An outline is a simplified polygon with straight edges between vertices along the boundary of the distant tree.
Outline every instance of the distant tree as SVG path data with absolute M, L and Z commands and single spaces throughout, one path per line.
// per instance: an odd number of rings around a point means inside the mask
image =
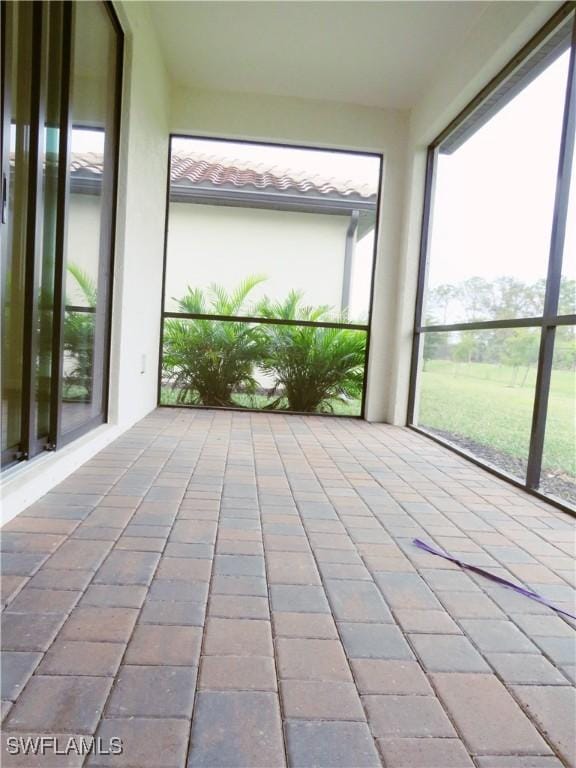
M 446 344 L 441 334 L 432 332 L 433 333 L 422 334 L 423 342 L 423 350 L 422 354 L 423 360 L 423 370 L 427 371 L 427 364 L 429 360 L 438 359 L 442 359 L 446 349 Z
M 491 315 L 493 319 L 504 319 L 535 316 L 541 313 L 544 294 L 543 286 L 538 284 L 528 285 L 514 277 L 504 276 L 496 279 L 493 284 L 493 303 Z
M 576 326 L 564 325 L 557 327 L 555 337 L 554 362 L 553 364 L 555 369 L 566 370 L 576 370 Z
M 517 328 L 512 331 L 505 341 L 502 358 L 502 362 L 509 365 L 513 368 L 513 377 L 511 385 L 515 385 L 519 369 L 524 368 L 524 374 L 519 386 L 524 386 L 531 367 L 537 363 L 538 359 L 540 340 L 540 334 L 537 329 Z
M 560 315 L 576 314 L 576 280 L 568 279 L 563 279 L 561 283 L 558 313 Z
M 440 313 L 441 321 L 442 325 L 447 323 L 448 311 L 450 305 L 458 296 L 458 290 L 453 284 L 441 284 L 430 291 L 428 299 L 428 307 L 431 312 L 435 311 Z
M 452 347 L 452 359 L 456 362 L 464 362 L 471 363 L 476 349 L 476 342 L 475 333 L 467 332 L 461 336 L 460 340 Z
M 463 307 L 466 316 L 466 320 L 470 322 L 490 318 L 494 303 L 494 284 L 483 278 L 475 276 L 462 281 L 457 287 L 457 295 Z

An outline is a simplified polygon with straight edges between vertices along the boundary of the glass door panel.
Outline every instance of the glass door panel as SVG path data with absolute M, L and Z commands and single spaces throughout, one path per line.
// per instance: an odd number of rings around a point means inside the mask
M 51 446 L 51 409 L 55 294 L 59 174 L 60 131 L 61 123 L 62 49 L 63 7 L 60 3 L 45 3 L 43 7 L 43 39 L 41 129 L 39 134 L 40 180 L 41 196 L 38 205 L 40 223 L 37 236 L 38 265 L 35 276 L 36 321 L 34 351 L 34 372 L 35 380 L 33 406 L 33 442 L 30 449 L 31 455 Z
M 23 350 L 25 305 L 26 254 L 31 105 L 30 97 L 32 53 L 32 5 L 27 3 L 6 3 L 2 10 L 2 135 L 4 200 L 2 220 L 2 262 L 1 271 L 2 326 L 1 339 L 2 365 L 2 382 L 1 445 L 2 465 L 8 465 L 20 458 L 22 447 L 23 372 L 24 364 Z
M 115 166 L 114 158 L 116 111 L 116 92 L 111 86 L 115 79 L 118 53 L 117 33 L 104 4 L 99 2 L 85 2 L 76 6 L 74 17 L 70 120 L 72 125 L 68 174 L 69 192 L 66 243 L 65 304 L 63 342 L 61 413 L 61 430 L 63 435 L 70 435 L 90 423 L 105 420 L 105 383 L 107 372 L 109 321 L 109 284 L 111 277 L 111 211 Z

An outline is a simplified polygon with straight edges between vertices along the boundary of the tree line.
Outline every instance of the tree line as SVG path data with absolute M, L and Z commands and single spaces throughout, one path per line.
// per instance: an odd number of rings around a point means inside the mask
M 425 324 L 430 325 L 491 320 L 508 320 L 542 315 L 545 287 L 545 279 L 529 283 L 510 277 L 501 277 L 491 281 L 478 277 L 472 277 L 457 284 L 442 284 L 429 291 L 426 305 Z M 513 381 L 523 385 L 530 370 L 537 364 L 541 336 L 539 328 L 505 328 L 501 329 L 424 334 L 424 365 L 428 360 L 439 359 L 470 363 L 475 362 L 505 365 L 514 368 Z M 556 327 L 554 368 L 576 370 L 576 340 L 575 325 L 561 325 Z M 563 279 L 560 293 L 558 315 L 576 314 L 576 280 Z

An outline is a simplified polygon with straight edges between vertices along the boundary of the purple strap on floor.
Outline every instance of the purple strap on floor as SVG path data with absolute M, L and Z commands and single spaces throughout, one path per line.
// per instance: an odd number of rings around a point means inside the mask
M 479 567 L 463 562 L 441 550 L 435 548 L 420 539 L 414 539 L 413 544 L 419 548 L 431 554 L 439 556 L 456 564 L 462 568 L 477 573 L 514 591 L 538 602 L 569 618 L 576 619 L 576 615 L 570 613 L 561 609 L 550 602 L 546 598 L 531 590 L 520 586 L 510 581 Z

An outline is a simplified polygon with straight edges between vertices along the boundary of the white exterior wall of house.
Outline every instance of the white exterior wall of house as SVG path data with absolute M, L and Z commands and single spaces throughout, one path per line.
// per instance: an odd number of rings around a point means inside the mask
M 341 301 L 346 232 L 349 224 L 348 216 L 194 204 L 185 202 L 172 202 L 170 206 L 168 229 L 168 253 L 166 275 L 166 308 L 176 310 L 174 299 L 181 298 L 188 286 L 206 288 L 214 282 L 230 291 L 247 277 L 253 275 L 263 275 L 268 279 L 251 293 L 251 299 L 258 300 L 265 294 L 276 300 L 284 299 L 290 289 L 302 290 L 307 304 L 328 304 L 338 309 Z
M 97 279 L 98 263 L 100 212 L 101 199 L 98 195 L 84 194 L 71 194 L 69 200 L 67 252 L 67 263 L 81 269 L 96 284 Z M 72 276 L 68 273 L 66 283 L 66 297 L 67 303 L 75 305 L 84 305 L 83 295 Z
M 275 300 L 283 300 L 291 289 L 303 292 L 303 303 L 310 305 L 328 305 L 338 311 L 341 306 L 346 236 L 350 218 L 348 214 L 337 215 L 209 205 L 180 202 L 170 204 L 168 231 L 168 256 L 166 270 L 166 310 L 176 310 L 175 300 L 183 296 L 188 286 L 206 289 L 213 282 L 230 291 L 248 276 L 261 275 L 267 279 L 250 294 L 255 302 L 265 295 Z M 100 197 L 90 194 L 70 194 L 67 262 L 79 268 L 96 283 L 98 259 L 98 237 Z M 366 322 L 368 310 L 374 234 L 372 230 L 356 243 L 352 263 L 350 302 L 350 315 L 356 322 Z M 82 293 L 72 275 L 68 275 L 66 294 L 68 304 L 81 305 L 85 303 Z

